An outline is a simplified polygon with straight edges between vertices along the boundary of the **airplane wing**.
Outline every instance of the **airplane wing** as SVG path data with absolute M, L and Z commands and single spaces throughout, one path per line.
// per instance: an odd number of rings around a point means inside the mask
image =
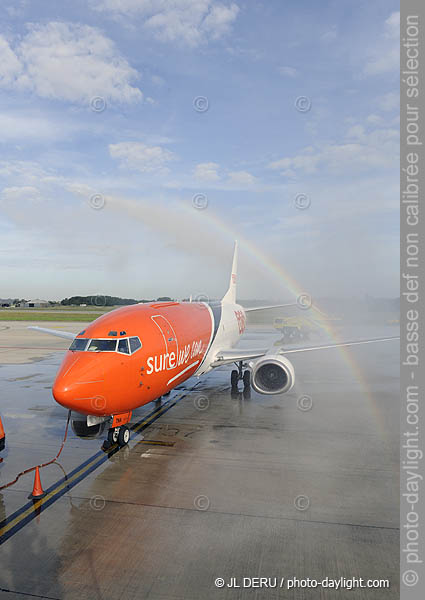
M 326 349 L 340 347 L 357 345 L 362 344 L 366 344 L 387 341 L 398 340 L 401 338 L 398 336 L 391 336 L 393 337 L 379 338 L 360 340 L 350 341 L 338 343 L 317 346 L 309 347 L 305 347 L 285 350 L 283 347 L 278 353 L 281 354 L 285 354 L 310 351 Z
M 60 330 L 49 329 L 36 326 L 28 326 L 28 329 L 31 329 L 40 332 L 48 334 L 70 340 L 74 340 L 77 334 L 73 334 L 73 333 Z
M 218 367 L 226 364 L 258 358 L 270 353 L 270 349 L 243 349 L 239 348 L 235 349 L 222 350 L 218 352 L 214 360 L 211 364 L 212 367 Z M 308 347 L 289 349 L 282 348 L 275 353 L 285 355 L 291 353 L 303 352 L 348 346 L 373 343 L 386 341 L 399 340 L 400 336 L 391 336 L 393 337 L 377 338 L 351 341 Z
M 218 352 L 212 365 L 214 367 L 222 366 L 222 365 L 235 362 L 249 360 L 263 356 L 268 352 L 268 349 L 231 349 L 227 350 L 223 350 Z
M 264 306 L 252 307 L 244 307 L 244 311 L 246 312 L 250 312 L 264 310 L 277 308 L 299 306 L 297 303 L 288 303 L 284 304 L 281 304 Z

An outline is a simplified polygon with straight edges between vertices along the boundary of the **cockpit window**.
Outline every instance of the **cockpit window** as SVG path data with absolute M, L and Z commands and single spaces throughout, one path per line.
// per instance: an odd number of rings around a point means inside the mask
M 72 343 L 69 349 L 69 350 L 76 351 L 84 351 L 86 347 L 89 340 L 86 338 L 75 338 Z
M 129 340 L 130 345 L 130 349 L 131 353 L 133 353 L 138 350 L 141 346 L 141 343 L 138 337 L 131 337 Z
M 119 338 L 117 351 L 120 353 L 122 353 L 129 354 L 129 350 L 127 337 L 123 339 L 120 339 Z
M 130 337 L 132 338 L 110 339 L 99 339 L 75 338 L 70 346 L 69 350 L 74 351 L 103 352 L 117 352 L 123 354 L 129 355 L 137 351 L 142 345 L 138 337 Z
M 105 339 L 92 339 L 87 349 L 87 350 L 93 352 L 113 352 L 116 350 L 117 340 Z

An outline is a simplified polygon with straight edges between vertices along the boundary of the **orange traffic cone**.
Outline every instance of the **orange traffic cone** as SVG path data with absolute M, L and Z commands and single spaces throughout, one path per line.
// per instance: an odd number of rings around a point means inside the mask
M 31 499 L 37 500 L 44 497 L 46 494 L 43 489 L 42 487 L 40 475 L 39 470 L 39 466 L 37 466 L 35 470 L 35 474 L 33 490 L 32 494 L 28 497 Z
M 5 445 L 5 433 L 1 418 L 0 416 L 0 451 L 4 449 Z

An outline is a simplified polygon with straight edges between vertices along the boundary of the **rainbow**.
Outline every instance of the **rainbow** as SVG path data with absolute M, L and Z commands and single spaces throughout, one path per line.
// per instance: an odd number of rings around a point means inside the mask
M 202 211 L 203 226 L 206 222 L 220 234 L 232 241 L 237 239 L 240 247 L 251 256 L 253 260 L 269 273 L 274 282 L 279 281 L 284 292 L 289 292 L 296 300 L 306 292 L 301 283 L 296 280 L 284 267 L 273 258 L 267 254 L 252 241 L 243 236 L 240 232 L 231 227 L 209 209 Z M 384 426 L 384 416 L 376 401 L 370 386 L 361 369 L 348 347 L 340 347 L 334 350 L 338 352 L 352 373 L 362 393 L 368 404 L 371 413 L 378 426 L 382 436 L 386 436 L 386 430 Z M 332 322 L 323 310 L 313 301 L 310 311 L 315 315 L 315 319 L 319 322 L 322 330 L 327 336 L 329 341 L 336 343 L 342 341 Z M 186 208 L 186 210 L 194 210 Z

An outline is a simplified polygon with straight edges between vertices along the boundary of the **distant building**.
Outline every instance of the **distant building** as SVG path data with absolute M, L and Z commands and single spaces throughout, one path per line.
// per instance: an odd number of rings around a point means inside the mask
M 44 308 L 49 307 L 49 302 L 44 300 L 38 299 L 33 299 L 35 300 L 30 300 L 20 304 L 21 307 L 30 308 Z

